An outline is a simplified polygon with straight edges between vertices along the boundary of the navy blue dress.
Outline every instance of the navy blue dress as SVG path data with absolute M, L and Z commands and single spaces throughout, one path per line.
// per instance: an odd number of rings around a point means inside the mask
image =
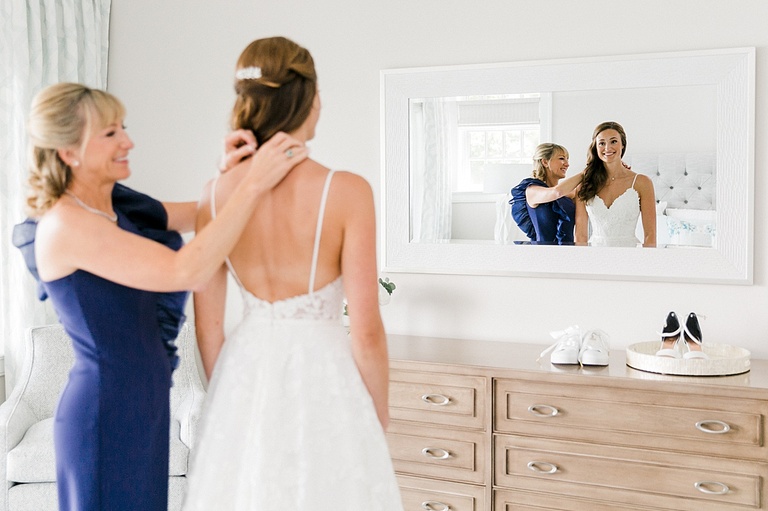
M 75 362 L 55 412 L 54 436 L 59 504 L 61 510 L 126 510 L 167 511 L 169 436 L 169 393 L 176 352 L 172 344 L 184 319 L 183 310 L 188 293 L 153 293 L 123 286 L 84 271 L 79 270 L 63 278 L 41 284 L 41 292 L 50 298 L 61 322 L 74 344 Z M 166 230 L 167 216 L 161 203 L 124 187 L 115 188 L 120 200 L 113 200 L 120 228 L 156 240 L 176 249 L 182 245 L 179 234 Z M 14 235 L 28 262 L 34 263 L 34 230 L 27 226 Z
M 513 216 L 518 215 L 514 218 L 528 236 L 532 243 L 541 244 L 556 244 L 563 245 L 574 244 L 575 212 L 575 203 L 569 197 L 562 197 L 554 201 L 540 204 L 534 208 L 529 205 L 525 199 L 525 190 L 531 185 L 547 187 L 546 183 L 536 178 L 526 178 L 512 190 L 513 199 L 511 200 Z

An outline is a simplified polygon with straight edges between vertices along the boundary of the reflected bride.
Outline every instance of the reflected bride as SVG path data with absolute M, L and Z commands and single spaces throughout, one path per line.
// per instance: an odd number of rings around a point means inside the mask
M 577 195 L 576 208 L 576 244 L 583 244 L 587 241 L 588 221 L 592 229 L 588 244 L 596 246 L 636 247 L 639 242 L 635 234 L 639 216 L 642 221 L 643 240 L 641 245 L 648 247 L 656 247 L 656 231 L 655 196 L 653 183 L 649 177 L 634 172 L 625 167 L 622 161 L 627 145 L 626 133 L 621 125 L 615 122 L 603 122 L 595 128 L 589 150 L 583 181 Z

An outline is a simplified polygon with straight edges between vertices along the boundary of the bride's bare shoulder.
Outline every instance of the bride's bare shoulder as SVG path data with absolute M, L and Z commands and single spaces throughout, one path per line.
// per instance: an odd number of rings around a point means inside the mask
M 334 182 L 338 182 L 340 186 L 343 186 L 353 188 L 365 188 L 370 189 L 370 183 L 361 175 L 350 171 L 340 170 L 335 172 L 334 177 Z
M 349 214 L 359 214 L 361 210 L 366 210 L 371 207 L 374 201 L 372 188 L 367 180 L 362 176 L 356 173 L 348 171 L 335 171 L 329 193 L 329 200 L 338 205 L 343 205 L 342 210 Z

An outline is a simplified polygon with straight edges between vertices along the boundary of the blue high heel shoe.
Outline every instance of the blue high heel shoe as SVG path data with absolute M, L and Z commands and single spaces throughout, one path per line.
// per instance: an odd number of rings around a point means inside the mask
M 676 347 L 681 335 L 682 330 L 679 321 L 675 312 L 669 312 L 665 325 L 661 333 L 658 334 L 661 336 L 661 344 L 660 349 L 656 352 L 656 356 L 672 358 L 681 358 L 680 352 Z

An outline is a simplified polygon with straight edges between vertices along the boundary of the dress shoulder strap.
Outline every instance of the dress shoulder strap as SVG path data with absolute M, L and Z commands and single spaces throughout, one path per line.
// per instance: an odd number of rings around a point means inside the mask
M 632 183 L 631 188 L 633 188 L 634 190 L 635 183 L 639 174 L 636 173 Z
M 310 295 L 314 293 L 315 282 L 320 243 L 322 228 L 328 193 L 332 177 L 335 171 L 334 170 L 330 170 L 326 178 L 323 188 L 318 216 L 314 244 L 309 283 L 309 293 Z
M 210 205 L 211 203 L 211 218 L 214 219 L 216 218 L 216 188 L 218 180 L 218 177 L 216 177 L 213 182 L 211 188 Z M 236 273 L 234 268 L 231 263 L 229 257 L 225 257 L 225 262 L 228 268 L 234 279 L 238 285 L 241 289 L 245 289 L 242 283 Z

